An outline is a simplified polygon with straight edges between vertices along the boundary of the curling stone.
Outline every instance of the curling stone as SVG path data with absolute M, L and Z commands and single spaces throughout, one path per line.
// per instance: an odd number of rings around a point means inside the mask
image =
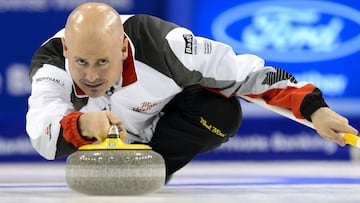
M 68 156 L 66 163 L 66 182 L 70 188 L 78 192 L 93 195 L 141 195 L 158 191 L 165 185 L 165 163 L 163 157 L 159 154 L 152 150 L 150 146 L 139 144 L 126 144 L 120 138 L 117 126 L 111 126 L 108 135 L 104 142 L 97 144 L 84 145 L 76 152 Z

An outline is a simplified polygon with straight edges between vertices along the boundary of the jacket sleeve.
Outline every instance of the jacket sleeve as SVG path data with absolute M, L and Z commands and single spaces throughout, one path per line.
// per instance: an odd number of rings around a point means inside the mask
M 257 56 L 249 54 L 243 54 L 237 55 L 230 46 L 210 39 L 196 36 L 189 30 L 154 17 L 143 15 L 138 15 L 129 19 L 125 24 L 125 29 L 134 43 L 136 50 L 136 58 L 161 72 L 175 81 L 179 86 L 183 87 L 196 84 L 199 84 L 212 91 L 227 97 L 238 95 L 246 95 L 252 97 L 260 97 L 270 104 L 285 108 L 290 109 L 297 118 L 305 118 L 309 120 L 312 113 L 319 108 L 327 105 L 323 99 L 321 91 L 312 84 L 305 82 L 297 82 L 293 76 L 284 70 L 269 66 L 265 66 L 264 60 Z M 160 58 L 165 60 L 157 60 Z
M 28 101 L 28 111 L 26 117 L 26 129 L 32 144 L 35 149 L 41 155 L 45 158 L 50 160 L 55 159 L 57 151 L 57 145 L 58 139 L 62 139 L 62 128 L 60 122 L 65 115 L 74 110 L 68 95 L 71 95 L 71 81 L 69 82 L 65 71 L 58 68 L 52 65 L 44 64 L 44 66 L 36 72 L 32 78 L 32 91 Z
M 253 55 L 246 54 L 240 55 L 236 55 L 230 47 L 224 44 L 207 39 L 193 36 L 192 34 L 180 29 L 170 32 L 168 38 L 171 49 L 184 65 L 192 72 L 198 72 L 201 76 L 198 83 L 211 90 L 227 97 L 238 95 L 246 95 L 255 98 L 262 98 L 269 104 L 292 110 L 295 117 L 300 118 L 305 118 L 311 121 L 310 115 L 319 108 L 327 106 L 323 98 L 320 90 L 312 84 L 305 82 L 299 82 L 289 73 L 282 69 L 265 65 L 263 59 Z M 193 51 L 190 54 L 183 50 L 190 46 L 189 43 L 182 39 L 185 35 L 193 40 L 191 42 Z M 187 34 L 175 34 L 180 31 Z
M 312 84 L 305 82 L 298 82 L 295 77 L 286 71 L 277 67 L 265 66 L 264 60 L 257 56 L 248 54 L 236 55 L 231 47 L 225 44 L 208 39 L 194 36 L 191 32 L 183 28 L 176 28 L 170 32 L 166 37 L 169 43 L 171 49 L 184 67 L 194 75 L 199 74 L 197 83 L 217 93 L 227 97 L 239 95 L 246 95 L 255 98 L 262 98 L 269 104 L 292 110 L 295 117 L 300 118 L 305 118 L 311 121 L 310 115 L 320 107 L 327 107 L 320 90 Z
M 73 89 L 72 84 L 72 80 L 64 68 L 64 59 L 62 55 L 62 49 L 60 39 L 56 38 L 48 41 L 36 51 L 32 59 L 29 73 L 32 86 L 31 94 L 28 100 L 28 110 L 26 116 L 26 130 L 33 146 L 38 153 L 45 158 L 50 160 L 62 157 L 70 154 L 77 150 L 79 145 L 93 142 L 93 140 L 84 140 L 79 133 L 77 127 L 77 120 L 81 113 L 75 110 L 71 98 Z

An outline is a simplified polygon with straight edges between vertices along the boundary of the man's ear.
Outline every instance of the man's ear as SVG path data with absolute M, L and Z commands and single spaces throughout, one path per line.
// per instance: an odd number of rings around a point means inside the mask
M 63 49 L 63 55 L 66 59 L 68 54 L 68 49 L 66 43 L 65 38 L 61 38 L 62 45 Z
M 129 44 L 128 39 L 125 37 L 124 36 L 123 43 L 121 50 L 122 58 L 124 61 L 128 56 L 128 52 L 129 46 L 128 48 Z

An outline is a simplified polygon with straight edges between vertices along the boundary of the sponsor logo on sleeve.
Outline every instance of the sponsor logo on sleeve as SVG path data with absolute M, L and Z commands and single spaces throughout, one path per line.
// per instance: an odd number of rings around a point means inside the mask
M 60 85 L 60 86 L 64 86 L 64 82 L 59 79 L 50 77 L 39 77 L 41 78 L 37 78 L 36 81 L 37 82 L 45 81 L 49 81 L 54 82 Z
M 185 54 L 195 54 L 197 53 L 196 40 L 192 34 L 184 34 L 183 37 L 185 41 Z
M 212 45 L 211 41 L 207 40 L 204 40 L 203 44 L 204 42 L 204 54 L 206 55 L 210 55 L 212 52 Z

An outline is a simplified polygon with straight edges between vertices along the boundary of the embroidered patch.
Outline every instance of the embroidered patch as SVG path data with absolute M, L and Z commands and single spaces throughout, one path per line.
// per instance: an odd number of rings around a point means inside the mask
M 159 104 L 161 103 L 159 102 L 152 103 L 150 102 L 143 102 L 140 107 L 133 108 L 132 110 L 138 112 L 145 112 L 149 111 L 155 107 Z
M 52 137 L 51 132 L 51 128 L 52 124 L 51 123 L 46 127 L 45 131 L 45 135 L 48 137 L 48 141 L 51 141 Z
M 51 81 L 56 83 L 62 86 L 64 86 L 64 82 L 59 79 L 50 77 L 41 77 L 39 78 L 38 79 L 37 77 L 36 82 L 47 81 Z
M 193 35 L 189 34 L 184 34 L 183 37 L 185 41 L 185 53 L 188 54 L 193 54 Z
M 226 134 L 222 133 L 221 130 L 209 123 L 202 117 L 200 117 L 200 122 L 202 126 L 203 126 L 211 132 L 221 137 L 225 137 Z
M 204 41 L 204 54 L 206 55 L 207 54 L 211 54 L 212 52 L 212 45 L 211 41 L 205 40 Z
M 289 80 L 294 83 L 298 83 L 297 82 L 294 76 L 293 76 L 289 73 L 282 69 L 274 67 L 274 70 L 275 68 L 276 72 L 268 72 L 267 71 L 266 76 L 262 83 L 264 85 L 272 85 L 280 81 L 287 80 Z

